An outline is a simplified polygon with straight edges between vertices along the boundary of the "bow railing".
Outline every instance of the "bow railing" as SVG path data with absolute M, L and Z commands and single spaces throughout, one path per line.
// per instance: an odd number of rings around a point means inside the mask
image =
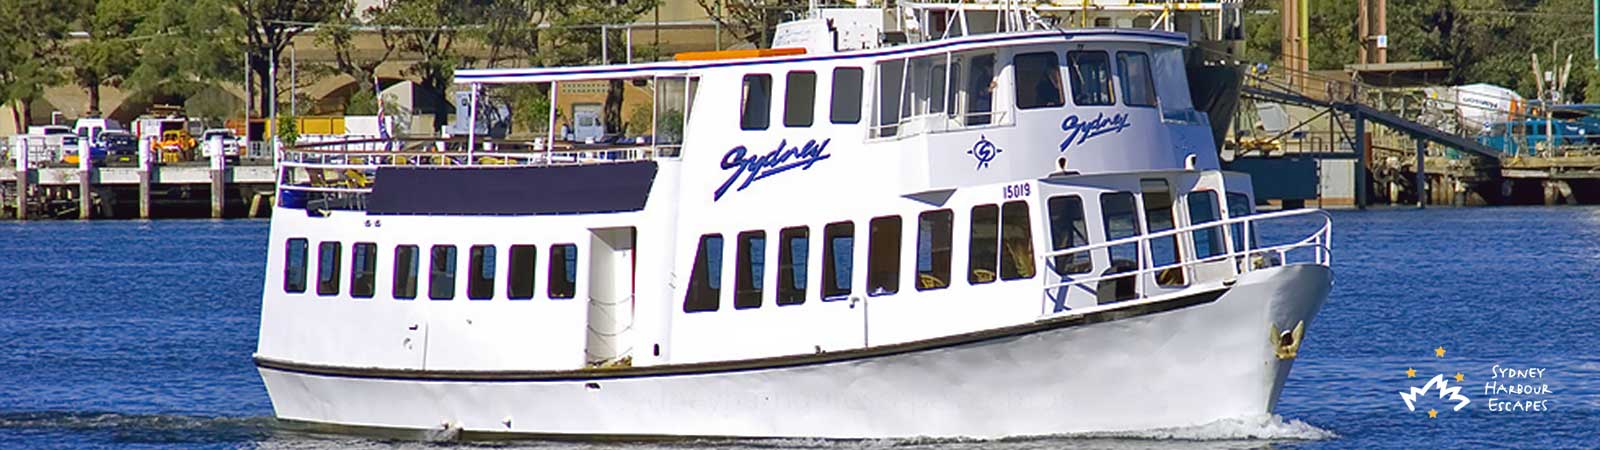
M 1302 263 L 1331 266 L 1332 219 L 1326 211 L 1313 209 L 1255 214 L 1195 224 L 1179 228 L 1047 252 L 1040 255 L 1040 265 L 1059 277 L 1057 281 L 1050 281 L 1054 277 L 1046 276 L 1042 311 L 1044 315 L 1054 314 L 1052 307 L 1064 301 L 1061 297 L 1073 289 L 1083 289 L 1099 297 L 1103 282 L 1114 281 L 1133 284 L 1134 291 L 1131 296 L 1123 296 L 1099 303 L 1096 307 L 1072 309 L 1076 313 L 1123 306 L 1120 302 L 1147 300 L 1155 294 L 1173 292 L 1163 287 L 1160 279 L 1168 277 L 1189 281 L 1190 285 L 1220 279 L 1227 281 L 1249 272 L 1287 264 Z M 1214 255 L 1186 259 L 1180 257 L 1176 263 L 1152 264 L 1152 242 L 1200 233 L 1213 233 L 1211 238 L 1221 240 L 1222 251 Z M 1323 222 L 1317 230 L 1297 240 L 1281 244 L 1258 246 L 1257 231 L 1258 223 L 1296 218 L 1319 215 Z M 1057 260 L 1090 261 L 1095 252 L 1109 252 L 1113 247 L 1135 245 L 1139 256 L 1136 266 L 1122 270 L 1107 268 L 1097 275 L 1081 264 L 1070 267 L 1058 267 Z M 1220 267 L 1208 272 L 1210 278 L 1199 277 L 1197 267 Z

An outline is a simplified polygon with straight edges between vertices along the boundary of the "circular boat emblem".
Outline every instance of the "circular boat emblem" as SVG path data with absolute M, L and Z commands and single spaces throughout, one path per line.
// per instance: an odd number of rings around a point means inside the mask
M 980 138 L 967 153 L 973 156 L 978 162 L 977 169 L 982 169 L 987 167 L 989 163 L 995 159 L 1003 150 L 988 140 L 980 134 Z

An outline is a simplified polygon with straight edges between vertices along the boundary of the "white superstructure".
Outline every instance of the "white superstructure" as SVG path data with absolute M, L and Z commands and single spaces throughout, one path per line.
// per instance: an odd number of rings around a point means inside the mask
M 591 147 L 542 139 L 520 151 L 502 140 L 439 153 L 385 142 L 292 149 L 283 154 L 256 360 L 280 420 L 316 426 L 476 436 L 790 436 L 856 438 L 931 436 L 995 437 L 1184 426 L 1271 412 L 1309 322 L 1331 288 L 1329 227 L 1318 211 L 1255 214 L 1248 177 L 1219 170 L 1206 117 L 1193 108 L 1182 62 L 1187 37 L 1166 32 L 1093 29 L 984 34 L 849 51 L 805 50 L 764 57 L 694 60 L 615 66 L 459 71 L 456 80 L 473 86 L 614 79 L 645 80 L 655 91 L 654 143 Z M 1321 217 L 1304 235 L 1277 245 L 1258 243 L 1256 225 L 1275 220 L 1301 221 Z

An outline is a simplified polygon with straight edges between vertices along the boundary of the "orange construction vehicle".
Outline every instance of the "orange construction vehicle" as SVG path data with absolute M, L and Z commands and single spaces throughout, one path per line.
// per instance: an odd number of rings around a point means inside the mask
M 193 151 L 197 145 L 197 141 L 184 130 L 169 130 L 162 133 L 160 140 L 155 143 L 154 150 L 158 152 L 160 162 L 169 163 L 193 160 Z

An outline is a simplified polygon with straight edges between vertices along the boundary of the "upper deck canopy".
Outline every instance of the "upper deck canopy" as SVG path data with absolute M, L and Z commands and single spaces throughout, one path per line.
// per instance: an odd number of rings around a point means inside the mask
M 843 59 L 875 59 L 911 57 L 955 51 L 963 51 L 981 48 L 1064 42 L 1140 42 L 1184 46 L 1190 42 L 1184 34 L 1156 31 L 1121 29 L 1071 29 L 967 36 L 892 47 L 837 53 L 710 61 L 674 61 L 611 65 L 503 69 L 461 69 L 456 72 L 455 82 L 459 84 L 512 84 L 682 76 L 701 70 L 724 67 L 751 66 Z

